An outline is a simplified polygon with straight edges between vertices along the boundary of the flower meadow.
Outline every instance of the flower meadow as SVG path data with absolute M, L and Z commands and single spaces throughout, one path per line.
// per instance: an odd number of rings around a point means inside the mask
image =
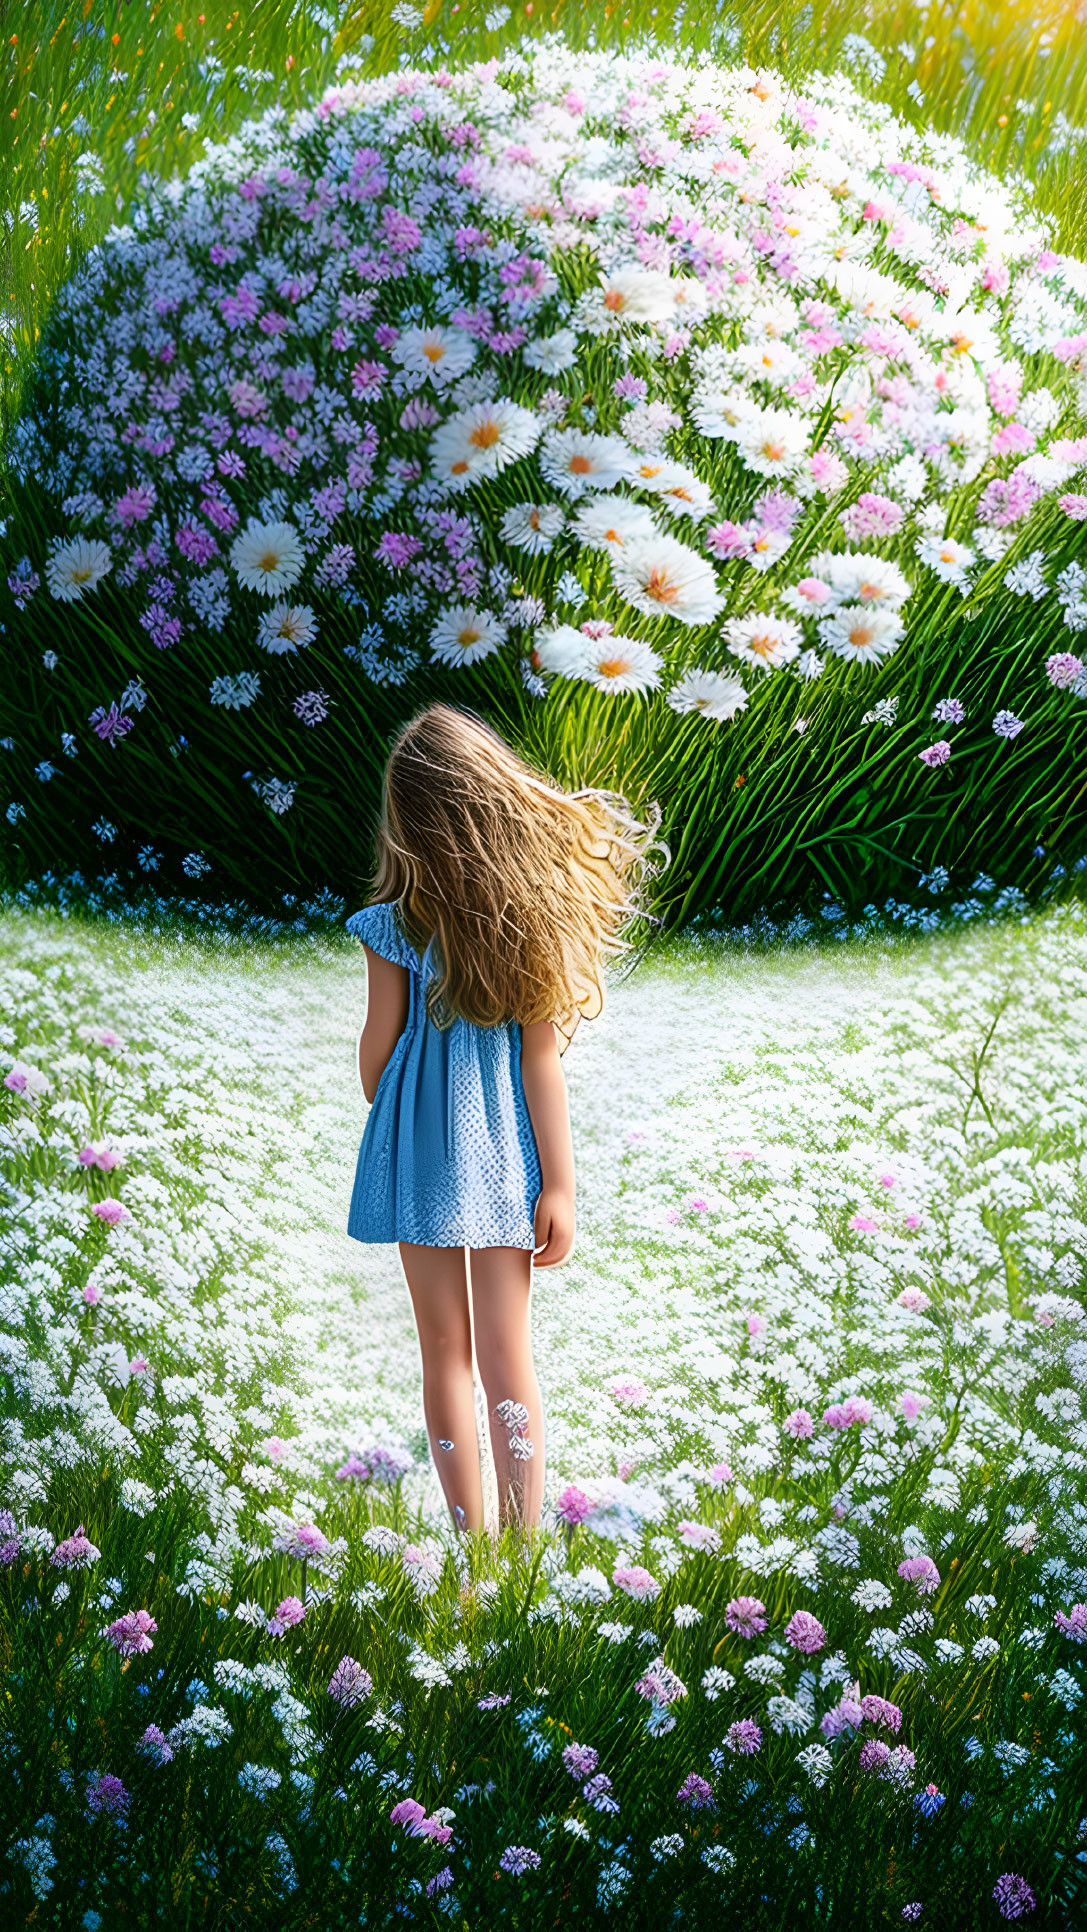
M 562 781 L 613 782 L 662 801 L 675 858 L 661 889 L 677 918 L 729 898 L 746 909 L 780 892 L 851 891 L 858 864 L 894 882 L 934 861 L 1017 869 L 1037 849 L 1066 864 L 1083 817 L 1068 776 L 1086 744 L 1087 267 L 1058 248 L 1022 177 L 989 175 L 958 138 L 913 126 L 837 72 L 788 81 L 771 68 L 572 47 L 554 33 L 458 70 L 444 64 L 353 78 L 349 63 L 309 109 L 270 108 L 145 194 L 59 291 L 5 456 L 19 494 L 6 536 L 7 624 L 17 643 L 4 749 L 8 867 L 95 853 L 146 871 L 283 884 L 341 869 L 344 801 L 366 831 L 389 729 L 425 693 L 480 704 Z
M 415 1333 L 394 1249 L 361 1250 L 341 1231 L 364 1104 L 351 1060 L 364 985 L 355 942 L 299 932 L 286 947 L 214 933 L 163 935 L 9 907 L 0 934 L 0 1135 L 6 1230 L 1 1256 L 0 1627 L 4 1666 L 0 1872 L 4 1923 L 365 1925 L 768 1924 L 1078 1927 L 1087 1901 L 1087 1833 L 1082 1776 L 1087 1586 L 1085 921 L 1077 903 L 894 940 L 882 935 L 766 955 L 691 934 L 610 988 L 606 1015 L 579 1033 L 567 1061 L 578 1171 L 579 1248 L 564 1270 L 537 1280 L 533 1314 L 548 1428 L 545 1518 L 525 1542 L 459 1539 L 445 1517 L 422 1426 Z

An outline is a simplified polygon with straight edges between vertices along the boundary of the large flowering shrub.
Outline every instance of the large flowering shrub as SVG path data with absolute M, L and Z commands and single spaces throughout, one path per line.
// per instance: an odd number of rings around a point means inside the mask
M 404 708 L 437 678 L 450 695 L 519 691 L 530 708 L 557 679 L 716 723 L 736 719 L 752 745 L 794 727 L 800 735 L 817 678 L 853 716 L 889 657 L 928 649 L 988 605 L 1036 643 L 975 707 L 941 691 L 913 698 L 912 783 L 931 786 L 967 716 L 997 740 L 1083 725 L 1087 572 L 1075 554 L 1087 513 L 1087 268 L 1053 251 L 1021 192 L 982 173 L 956 140 L 917 134 L 839 78 L 815 77 L 801 94 L 765 73 L 570 50 L 550 39 L 463 72 L 405 72 L 337 85 L 307 114 L 267 113 L 207 155 L 183 183 L 155 184 L 130 225 L 111 232 L 58 302 L 34 397 L 10 444 L 15 472 L 56 507 L 39 554 L 10 559 L 9 589 L 20 611 L 125 610 L 129 689 L 103 682 L 90 715 L 100 772 L 132 755 L 148 697 L 166 712 L 181 751 L 208 752 L 227 802 L 250 785 L 276 815 L 318 809 L 334 780 L 376 749 L 351 720 Z M 28 774 L 7 816 L 17 826 L 45 796 Z M 894 696 L 861 722 L 896 723 Z

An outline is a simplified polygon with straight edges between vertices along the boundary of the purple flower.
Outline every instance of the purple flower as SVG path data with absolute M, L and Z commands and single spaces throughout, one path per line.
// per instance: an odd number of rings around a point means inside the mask
M 610 1813 L 617 1813 L 619 1809 L 618 1803 L 612 1795 L 612 1786 L 610 1778 L 606 1774 L 598 1773 L 583 1784 L 582 1796 L 598 1811 Z
M 1087 1642 L 1087 1604 L 1081 1603 L 1073 1605 L 1067 1616 L 1059 1610 L 1055 1613 L 1054 1624 L 1057 1629 L 1077 1643 Z
M 573 1742 L 564 1749 L 562 1756 L 562 1762 L 570 1773 L 576 1778 L 580 1779 L 591 1776 L 596 1770 L 599 1760 L 597 1751 L 592 1747 Z
M 1016 1919 L 1034 1910 L 1036 1903 L 1035 1895 L 1024 1878 L 1016 1874 L 1006 1873 L 999 1877 L 991 1895 L 998 1905 L 1002 1917 L 1007 1920 Z
M 540 1856 L 532 1849 L 515 1845 L 505 1849 L 498 1862 L 501 1869 L 514 1875 L 520 1875 L 529 1870 L 538 1868 L 541 1863 Z
M 576 1527 L 583 1523 L 595 1506 L 590 1498 L 576 1485 L 570 1484 L 561 1493 L 556 1504 L 556 1512 L 560 1520 L 570 1527 Z
M 894 1704 L 874 1694 L 867 1694 L 860 1700 L 860 1709 L 863 1717 L 874 1724 L 881 1724 L 896 1734 L 900 1730 L 902 1714 L 900 1708 Z
M 136 1747 L 150 1756 L 155 1756 L 159 1763 L 166 1763 L 173 1758 L 174 1752 L 162 1731 L 153 1724 L 148 1726 Z
M 713 1804 L 714 1800 L 712 1788 L 709 1783 L 697 1774 L 691 1772 L 676 1794 L 677 1802 L 695 1808 L 701 1808 Z
M 814 1422 L 809 1412 L 804 1408 L 798 1408 L 786 1417 L 782 1426 L 785 1432 L 797 1439 L 810 1438 L 814 1431 Z
M 114 1647 L 121 1655 L 130 1656 L 148 1651 L 153 1647 L 150 1633 L 157 1631 L 158 1625 L 145 1609 L 126 1612 L 109 1626 L 106 1633 Z
M 510 1702 L 511 1693 L 491 1693 L 485 1695 L 477 1700 L 477 1708 L 485 1710 L 504 1706 Z M 596 1761 L 595 1753 L 592 1753 L 594 1766 Z M 573 1749 L 579 1747 L 569 1747 Z
M 299 1560 L 304 1560 L 318 1556 L 328 1551 L 330 1546 L 324 1535 L 315 1525 L 304 1523 L 279 1532 L 273 1539 L 273 1547 Z
M 432 1896 L 450 1887 L 455 1880 L 451 1866 L 445 1866 L 428 1881 L 425 1889 L 427 1896 Z
M 80 1524 L 73 1536 L 57 1544 L 49 1559 L 53 1566 L 65 1569 L 73 1568 L 77 1569 L 88 1567 L 99 1559 L 102 1552 L 87 1539 L 84 1533 L 84 1526 Z
M 129 1802 L 129 1794 L 119 1778 L 109 1773 L 95 1773 L 89 1777 L 86 1790 L 87 1807 L 89 1815 L 96 1815 L 104 1811 L 113 1815 L 124 1816 Z
M 931 767 L 940 766 L 947 763 L 951 755 L 951 744 L 947 741 L 938 741 L 923 749 L 918 755 L 919 759 Z
M 919 1596 L 932 1595 L 940 1584 L 940 1574 L 933 1560 L 928 1555 L 919 1555 L 907 1559 L 898 1566 L 898 1575 L 905 1580 L 914 1582 Z
M 335 1473 L 337 1480 L 344 1481 L 352 1478 L 366 1481 L 370 1479 L 371 1472 L 369 1465 L 352 1451 L 347 1460 Z
M 912 1902 L 903 1906 L 901 1915 L 903 1919 L 909 1922 L 916 1922 L 921 1918 L 923 1910 L 922 1902 Z
M 750 1719 L 735 1721 L 729 1728 L 724 1739 L 725 1747 L 732 1752 L 743 1755 L 750 1755 L 758 1752 L 762 1742 L 762 1732 L 759 1726 Z
M 821 1622 L 806 1610 L 798 1610 L 789 1621 L 783 1633 L 786 1641 L 803 1654 L 813 1654 L 826 1646 L 827 1634 Z
M 1023 728 L 1023 723 L 1010 710 L 1000 710 L 993 719 L 993 729 L 996 734 L 1010 740 L 1015 738 Z
M 287 1629 L 298 1625 L 304 1620 L 306 1613 L 305 1607 L 297 1597 L 289 1596 L 282 1600 L 266 1627 L 269 1635 L 281 1636 Z
M 824 1736 L 831 1738 L 838 1736 L 849 1727 L 858 1728 L 863 1720 L 864 1712 L 861 1704 L 851 1697 L 845 1696 L 840 1700 L 838 1705 L 827 1711 L 821 1721 L 820 1728 Z
M 426 1817 L 425 1807 L 416 1800 L 410 1797 L 399 1801 L 389 1814 L 390 1822 L 405 1825 L 415 1834 L 418 1827 Z
M 616 1586 L 636 1600 L 650 1599 L 658 1595 L 661 1585 L 643 1566 L 634 1565 L 629 1567 L 615 1567 L 612 1579 Z
M 762 1633 L 767 1628 L 765 1606 L 759 1599 L 744 1596 L 730 1600 L 725 1609 L 725 1624 L 730 1631 L 742 1637 L 753 1637 Z
M 345 1655 L 336 1666 L 328 1687 L 328 1694 L 344 1708 L 353 1708 L 371 1694 L 373 1686 L 369 1673 L 349 1655 Z
M 884 1741 L 877 1739 L 869 1739 L 862 1746 L 859 1759 L 861 1769 L 867 1771 L 883 1771 L 891 1760 L 891 1748 Z

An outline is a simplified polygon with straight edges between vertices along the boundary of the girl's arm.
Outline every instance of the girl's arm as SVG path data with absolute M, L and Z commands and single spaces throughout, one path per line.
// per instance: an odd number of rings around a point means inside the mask
M 365 1024 L 358 1044 L 358 1066 L 364 1094 L 368 1102 L 373 1102 L 380 1078 L 406 1025 L 409 1008 L 409 976 L 406 968 L 385 958 L 364 944 L 367 969 L 367 1004 Z
M 535 1237 L 542 1250 L 533 1260 L 536 1267 L 557 1265 L 565 1261 L 573 1250 L 575 1229 L 575 1175 L 566 1086 L 560 1062 L 557 1029 L 551 1021 L 523 1025 L 521 1063 L 523 1085 L 541 1166 L 542 1187 L 535 1211 Z

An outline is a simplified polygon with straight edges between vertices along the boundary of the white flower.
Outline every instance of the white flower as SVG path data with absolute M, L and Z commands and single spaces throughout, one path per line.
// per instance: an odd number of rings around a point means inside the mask
M 732 436 L 746 467 L 757 474 L 767 476 L 789 475 L 795 470 L 807 449 L 809 429 L 803 418 L 791 412 L 778 409 L 753 411 L 739 420 Z
M 857 1585 L 852 1594 L 852 1601 L 862 1609 L 870 1612 L 890 1606 L 893 1600 L 892 1594 L 885 1584 L 875 1579 L 866 1579 Z
M 472 606 L 459 605 L 449 608 L 431 629 L 430 640 L 434 660 L 456 665 L 470 664 L 496 651 L 505 640 L 506 628 L 493 614 Z
M 1033 1520 L 1024 1522 L 1014 1523 L 1004 1532 L 1002 1540 L 1007 1547 L 1026 1553 L 1033 1549 L 1038 1539 L 1038 1524 Z
M 522 357 L 527 366 L 547 375 L 558 374 L 573 366 L 577 358 L 577 336 L 572 329 L 562 328 L 550 336 L 531 341 L 525 344 L 522 350 Z
M 673 1857 L 683 1850 L 685 1842 L 681 1834 L 676 1833 L 658 1837 L 649 1842 L 649 1852 L 655 1862 L 659 1862 L 663 1859 Z
M 756 615 L 744 618 L 729 619 L 724 627 L 729 650 L 742 661 L 764 670 L 780 667 L 796 657 L 799 651 L 802 634 L 800 626 L 791 620 L 765 615 Z
M 588 490 L 610 490 L 629 476 L 632 458 L 629 449 L 619 438 L 575 429 L 551 430 L 544 437 L 539 456 L 540 467 L 546 481 L 569 496 L 578 497 Z
M 286 522 L 264 523 L 250 516 L 244 530 L 236 536 L 230 550 L 230 561 L 241 586 L 272 597 L 293 585 L 301 575 L 304 565 L 304 553 L 300 536 L 294 526 Z
M 256 700 L 260 693 L 259 673 L 242 672 L 233 676 L 224 674 L 214 679 L 209 689 L 210 701 L 214 704 L 223 705 L 235 710 L 243 708 Z
M 474 340 L 466 331 L 439 325 L 433 328 L 409 327 L 404 330 L 393 350 L 393 357 L 408 373 L 426 377 L 438 388 L 449 384 L 467 371 L 475 361 L 476 347 Z
M 740 679 L 719 671 L 696 668 L 686 671 L 668 693 L 667 700 L 670 706 L 679 713 L 698 712 L 717 721 L 726 721 L 745 709 L 748 701 L 748 695 Z
M 430 459 L 433 474 L 452 488 L 459 490 L 495 474 L 534 449 L 539 439 L 541 424 L 533 412 L 507 399 L 476 402 L 436 428 L 430 443 Z
M 55 544 L 46 561 L 46 578 L 52 596 L 59 601 L 72 602 L 81 598 L 85 591 L 95 588 L 111 568 L 112 556 L 109 546 L 100 540 L 80 537 Z
M 634 608 L 654 616 L 668 616 L 688 625 L 702 625 L 714 619 L 723 602 L 712 566 L 698 554 L 673 539 L 661 535 L 650 539 L 638 539 L 611 554 L 612 579 L 621 597 Z
M 660 461 L 648 456 L 634 456 L 630 479 L 634 486 L 653 492 L 672 513 L 689 517 L 695 521 L 702 520 L 714 510 L 710 487 L 692 471 L 683 465 L 666 460 Z
M 544 670 L 568 677 L 579 677 L 583 675 L 588 662 L 591 641 L 584 632 L 567 623 L 541 629 L 535 636 L 535 649 L 541 666 Z
M 673 1614 L 674 1620 L 678 1627 L 684 1628 L 702 1621 L 703 1612 L 693 1604 L 685 1603 L 674 1606 Z
M 317 633 L 317 624 L 314 612 L 307 606 L 296 607 L 281 602 L 262 614 L 258 622 L 257 641 L 264 649 L 273 654 L 291 653 L 310 644 Z
M 917 539 L 915 546 L 916 553 L 923 564 L 932 570 L 942 581 L 960 585 L 965 582 L 967 569 L 974 562 L 975 553 L 970 547 L 949 537 L 941 538 L 931 535 Z
M 858 605 L 842 605 L 820 624 L 821 641 L 836 655 L 853 661 L 874 662 L 894 652 L 901 639 L 905 625 L 897 612 Z
M 669 274 L 651 270 L 638 263 L 625 263 L 600 276 L 603 305 L 608 314 L 623 321 L 657 323 L 666 320 L 672 313 L 675 302 L 675 284 Z M 690 291 L 685 287 L 682 298 L 686 304 L 689 299 Z
M 613 694 L 622 694 L 656 687 L 660 681 L 661 660 L 648 644 L 625 636 L 610 634 L 595 641 L 586 639 L 588 650 L 584 668 L 578 674 L 600 690 Z
M 591 499 L 579 505 L 572 520 L 572 529 L 583 544 L 598 551 L 625 545 L 637 539 L 658 537 L 662 534 L 647 507 L 627 497 L 608 494 Z
M 532 555 L 547 554 L 564 526 L 565 514 L 560 506 L 553 504 L 538 505 L 525 502 L 512 506 L 504 513 L 499 528 L 501 537 Z
M 711 1700 L 733 1688 L 736 1681 L 732 1673 L 722 1667 L 711 1665 L 704 1673 L 701 1679 L 701 1684 L 707 1698 Z
M 825 1746 L 813 1743 L 805 1747 L 796 1757 L 795 1762 L 807 1775 L 817 1788 L 821 1788 L 826 1782 L 833 1768 L 832 1754 Z
M 821 580 L 830 585 L 832 594 L 829 606 L 823 606 L 824 615 L 829 615 L 839 604 L 856 603 L 869 607 L 895 608 L 908 598 L 911 587 L 898 565 L 887 559 L 863 552 L 848 551 L 843 553 L 821 552 L 809 558 L 805 578 Z

